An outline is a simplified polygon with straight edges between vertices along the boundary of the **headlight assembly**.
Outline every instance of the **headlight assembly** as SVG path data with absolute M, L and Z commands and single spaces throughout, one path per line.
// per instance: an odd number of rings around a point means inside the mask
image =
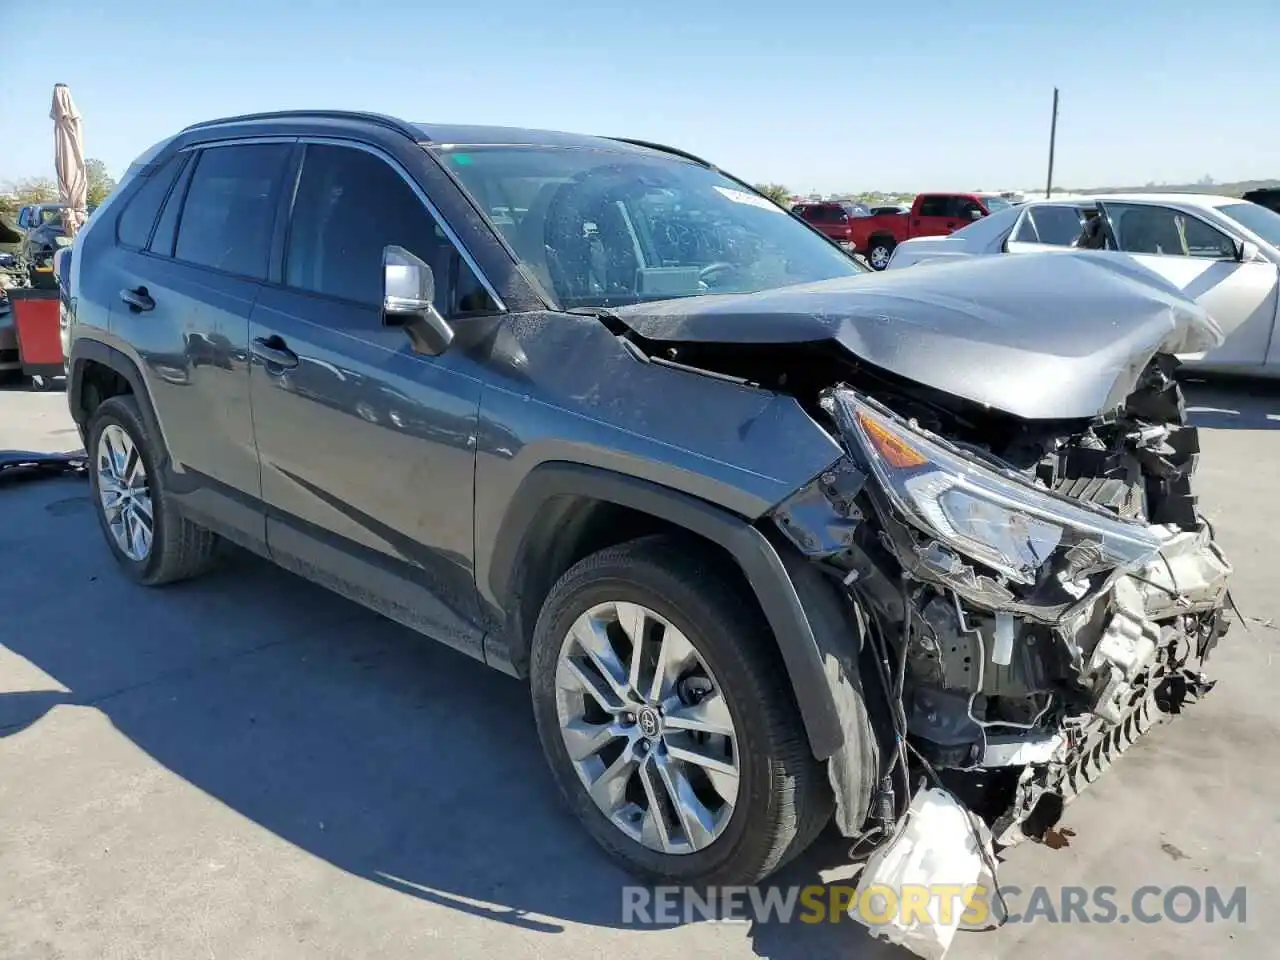
M 1041 568 L 1057 557 L 1066 557 L 1069 566 L 1082 572 L 1128 566 L 1146 560 L 1163 545 L 1159 532 L 1145 525 L 1110 517 L 1052 493 L 1015 474 L 999 471 L 944 443 L 936 441 L 848 389 L 833 392 L 831 402 L 839 406 L 839 418 L 892 503 L 911 524 L 959 552 L 1023 584 L 1036 583 Z

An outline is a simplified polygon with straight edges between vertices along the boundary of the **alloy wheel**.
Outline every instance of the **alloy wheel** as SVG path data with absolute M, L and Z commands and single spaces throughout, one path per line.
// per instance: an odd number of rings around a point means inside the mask
M 150 553 L 154 534 L 153 507 L 146 468 L 136 444 L 121 426 L 111 422 L 105 426 L 99 437 L 96 454 L 97 485 L 104 515 L 112 535 L 121 551 L 132 560 L 139 562 L 146 560 Z
M 696 648 L 680 630 L 650 608 L 631 602 L 613 602 L 596 605 L 578 617 L 562 642 L 556 666 L 556 706 L 562 740 L 575 771 L 599 810 L 624 834 L 648 848 L 666 854 L 688 854 L 706 848 L 722 834 L 731 819 L 738 796 L 740 776 L 736 735 L 725 694 Z
M 868 259 L 873 268 L 877 270 L 882 270 L 886 269 L 892 252 L 886 247 L 882 245 L 878 245 L 870 249 Z

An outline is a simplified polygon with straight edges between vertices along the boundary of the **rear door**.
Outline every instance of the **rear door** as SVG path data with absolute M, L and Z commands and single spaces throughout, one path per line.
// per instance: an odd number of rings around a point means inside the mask
M 390 244 L 401 245 L 433 267 L 437 304 L 446 317 L 495 311 L 495 302 L 481 286 L 444 224 L 435 218 L 413 178 L 389 157 L 361 144 L 306 142 L 276 284 L 266 287 L 254 308 L 249 336 L 254 359 L 250 382 L 271 553 L 282 564 L 364 600 L 388 615 L 479 658 L 483 654 L 473 571 L 473 488 L 481 382 L 466 372 L 465 350 L 430 358 L 414 352 L 404 331 L 382 325 L 383 248 Z
M 122 251 L 118 298 L 111 310 L 112 333 L 137 350 L 175 471 L 184 476 L 176 488 L 189 512 L 228 537 L 261 544 L 264 538 L 260 477 L 249 399 L 248 337 L 250 312 L 266 275 L 278 197 L 292 144 L 291 140 L 213 143 L 176 155 L 165 168 L 172 182 L 145 185 L 123 211 L 117 225 L 117 248 Z M 144 200 L 163 188 L 167 191 L 159 217 Z
M 1206 309 L 1221 327 L 1226 338 L 1224 343 L 1199 359 L 1204 364 L 1249 367 L 1263 364 L 1271 341 L 1278 297 L 1277 266 L 1269 261 L 1239 262 L 1237 255 L 1237 240 L 1193 213 L 1162 205 L 1106 202 L 1105 207 L 1119 249 L 1176 286 Z

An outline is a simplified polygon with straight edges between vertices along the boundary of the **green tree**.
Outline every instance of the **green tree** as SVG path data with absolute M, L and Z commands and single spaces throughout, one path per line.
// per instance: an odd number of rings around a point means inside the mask
M 85 163 L 87 180 L 87 205 L 92 208 L 102 203 L 106 198 L 117 186 L 115 179 L 110 176 L 104 162 L 96 158 L 88 158 Z
M 774 183 L 767 183 L 765 184 L 756 184 L 755 188 L 758 192 L 772 200 L 779 205 L 785 208 L 790 208 L 790 204 L 791 192 L 789 188 L 783 185 Z

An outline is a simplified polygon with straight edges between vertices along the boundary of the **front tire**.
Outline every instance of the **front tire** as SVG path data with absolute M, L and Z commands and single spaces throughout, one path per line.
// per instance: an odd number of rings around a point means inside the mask
M 694 542 L 663 536 L 637 540 L 593 554 L 570 569 L 551 590 L 537 622 L 531 655 L 531 684 L 537 729 L 554 777 L 576 815 L 601 846 L 634 873 L 657 882 L 755 884 L 806 847 L 830 819 L 833 803 L 823 766 L 813 758 L 775 642 L 751 593 L 718 559 Z
M 126 575 L 142 585 L 154 586 L 194 577 L 206 571 L 214 563 L 220 542 L 218 536 L 183 517 L 165 487 L 160 467 L 163 454 L 147 430 L 133 396 L 115 396 L 104 401 L 96 408 L 89 426 L 87 450 L 91 490 L 99 522 L 111 552 Z

